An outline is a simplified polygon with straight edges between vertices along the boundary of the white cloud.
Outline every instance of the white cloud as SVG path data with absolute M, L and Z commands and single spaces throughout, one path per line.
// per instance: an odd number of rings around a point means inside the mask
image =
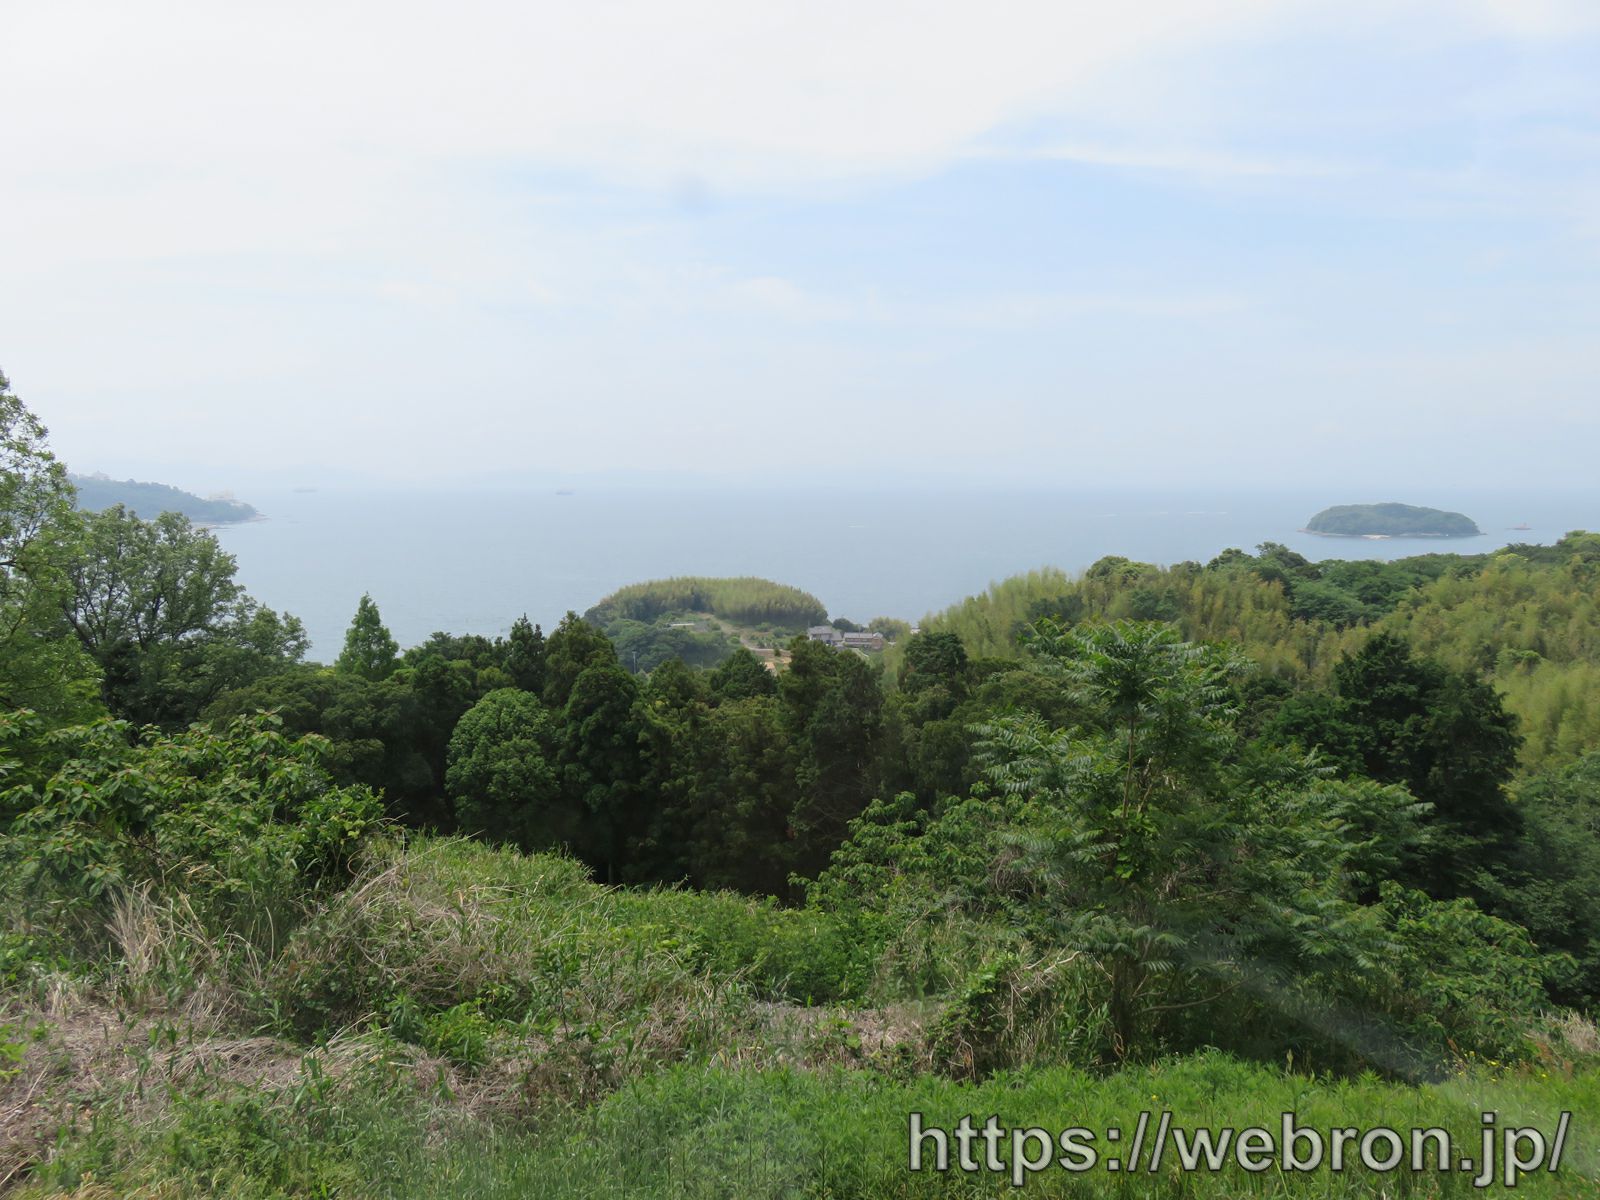
M 1271 11 L 1267 0 L 1159 0 L 1127 7 L 1014 0 L 984 5 L 793 3 L 734 4 L 719 0 L 561 5 L 492 3 L 291 3 L 251 8 L 210 3 L 58 3 L 14 9 L 3 30 L 9 59 L 0 94 L 11 114 L 3 144 L 35 170 L 79 171 L 85 164 L 286 166 L 336 150 L 347 157 L 524 155 L 600 168 L 633 177 L 712 172 L 730 182 L 921 165 L 938 159 L 1002 120 L 1058 104 L 1117 63 L 1155 47 L 1224 36 L 1235 23 Z
M 753 307 L 799 322 L 848 322 L 854 324 L 911 327 L 1023 330 L 1058 326 L 1084 318 L 1104 315 L 1153 320 L 1186 320 L 1241 312 L 1252 305 L 1244 296 L 1224 293 L 1142 294 L 1130 292 L 1004 292 L 975 298 L 898 296 L 891 300 L 880 293 L 860 296 L 831 296 L 808 291 L 787 278 L 764 276 L 735 281 L 722 291 L 726 302 L 733 308 Z
M 944 343 L 991 332 L 1056 330 L 1089 317 L 1176 326 L 1261 308 L 1249 281 L 1152 274 L 961 284 L 927 297 L 902 280 L 803 280 L 790 266 L 712 263 L 662 212 L 798 194 L 841 206 L 881 185 L 981 159 L 1048 159 L 1247 189 L 1273 181 L 1315 197 L 1341 183 L 1364 204 L 1401 205 L 1409 191 L 1493 198 L 1510 212 L 1541 207 L 1571 223 L 1592 222 L 1594 188 L 1568 178 L 1592 164 L 1583 129 L 1559 136 L 1563 175 L 1531 180 L 1499 158 L 1401 174 L 1350 146 L 1325 147 L 1288 119 L 1289 138 L 1253 138 L 1259 97 L 1240 98 L 1213 66 L 1223 51 L 1271 64 L 1278 42 L 1333 28 L 1355 37 L 1437 39 L 1510 38 L 1535 49 L 1596 29 L 1600 8 L 1587 0 L 1150 0 L 1137 4 L 1014 0 L 961 4 L 697 0 L 287 2 L 252 6 L 190 0 L 58 0 L 0 7 L 0 264 L 0 361 L 76 450 L 105 457 L 128 449 L 215 458 L 346 461 L 361 452 L 378 468 L 413 474 L 446 457 L 547 455 L 559 437 L 583 447 L 596 412 L 639 410 L 634 443 L 600 448 L 645 463 L 669 448 L 714 462 L 783 428 L 749 400 L 754 389 L 772 409 L 841 393 L 888 427 L 929 405 L 960 408 L 959 391 L 935 397 Z M 1535 64 L 1513 89 L 1477 95 L 1485 126 L 1583 94 L 1539 79 Z M 615 195 L 655 197 L 649 212 L 599 207 Z M 418 438 L 445 406 L 449 430 Z M 1419 126 L 1440 117 L 1425 105 L 1404 115 Z M 666 404 L 696 420 L 651 416 Z M 830 336 L 869 330 L 852 345 Z
M 1209 49 L 1314 25 L 1377 25 L 1399 13 L 1437 13 L 1441 33 L 1471 18 L 1502 34 L 1536 36 L 1593 25 L 1596 5 L 1558 0 L 1476 0 L 1467 11 L 1433 0 L 1335 5 L 1326 0 L 1152 0 L 1136 5 L 1028 0 L 959 4 L 696 0 L 604 0 L 589 4 L 316 0 L 247 7 L 200 0 L 60 0 L 7 7 L 0 21 L 7 62 L 0 76 L 0 204 L 6 213 L 8 270 L 232 252 L 394 256 L 404 242 L 423 243 L 460 225 L 464 213 L 439 187 L 495 164 L 574 170 L 651 188 L 788 189 L 935 169 L 986 150 L 986 135 L 1009 124 L 1111 114 L 1112 138 L 1064 138 L 1028 153 L 1105 166 L 1237 178 L 1334 175 L 1351 169 L 1306 155 L 1244 153 L 1228 143 L 1233 130 L 1191 128 L 1209 100 L 1180 67 Z
M 974 158 L 1053 160 L 1133 170 L 1221 178 L 1268 179 L 1288 178 L 1299 179 L 1349 176 L 1359 173 L 1356 167 L 1312 159 L 1255 157 L 1198 147 L 1150 146 L 1110 146 L 1080 142 L 1074 143 L 1053 143 L 1027 150 L 997 150 L 979 147 L 968 153 Z
M 1473 6 L 1481 19 L 1493 30 L 1527 38 L 1557 38 L 1600 31 L 1600 8 L 1588 0 L 1474 0 Z

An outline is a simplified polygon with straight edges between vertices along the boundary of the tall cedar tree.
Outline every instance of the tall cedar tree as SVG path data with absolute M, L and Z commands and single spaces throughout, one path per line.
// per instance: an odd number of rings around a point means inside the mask
M 540 627 L 530 623 L 525 613 L 513 623 L 506 645 L 503 666 L 516 688 L 538 695 L 542 695 L 545 679 L 546 641 Z
M 345 639 L 344 647 L 335 664 L 339 671 L 375 681 L 387 678 L 398 665 L 398 645 L 383 623 L 377 606 L 369 594 L 363 594 Z

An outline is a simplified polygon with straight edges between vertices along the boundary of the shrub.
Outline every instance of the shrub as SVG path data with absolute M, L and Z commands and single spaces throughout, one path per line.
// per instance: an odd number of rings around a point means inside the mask
M 138 890 L 159 897 L 182 896 L 205 930 L 270 952 L 294 924 L 310 896 L 329 882 L 341 882 L 364 841 L 380 824 L 380 802 L 367 788 L 335 788 L 319 762 L 327 744 L 318 738 L 287 738 L 273 717 L 240 718 L 216 730 L 199 726 L 171 736 L 152 729 L 136 735 L 123 721 L 57 730 L 44 739 L 54 764 L 0 794 L 0 808 L 17 814 L 0 840 L 0 860 L 8 869 L 7 889 L 33 914 L 29 926 L 43 933 L 72 933 L 91 946 L 101 940 L 119 897 Z

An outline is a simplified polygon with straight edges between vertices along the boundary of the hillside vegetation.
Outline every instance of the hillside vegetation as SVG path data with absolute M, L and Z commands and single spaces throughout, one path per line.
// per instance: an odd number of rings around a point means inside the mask
M 964 1049 L 987 1002 L 980 972 L 951 1016 L 935 1004 L 811 1007 L 808 988 L 835 992 L 884 946 L 853 946 L 847 924 L 817 912 L 788 912 L 735 897 L 599 889 L 569 860 L 425 839 L 370 846 L 348 885 L 308 907 L 278 954 L 252 958 L 161 896 L 118 911 L 99 980 L 63 987 L 12 966 L 7 1005 L 22 1059 L 0 1095 L 12 1116 L 0 1141 L 0 1178 L 32 1162 L 17 1196 L 185 1200 L 190 1197 L 629 1197 L 773 1200 L 807 1196 L 860 1200 L 971 1195 L 971 1176 L 906 1171 L 906 1114 L 945 1127 L 995 1114 L 1008 1126 L 1131 1128 L 1141 1110 L 1169 1111 L 1190 1124 L 1276 1127 L 1284 1110 L 1315 1129 L 1343 1125 L 1440 1126 L 1475 1147 L 1483 1108 L 1514 1122 L 1550 1127 L 1555 1110 L 1574 1110 L 1582 1128 L 1600 1115 L 1600 1075 L 1589 1065 L 1503 1069 L 1486 1063 L 1421 1086 L 1366 1077 L 1339 1082 L 1210 1050 L 1106 1073 L 1059 1063 L 973 1082 Z M 1161 1175 L 1159 1194 L 1101 1173 L 1039 1172 L 1023 1195 L 1236 1197 L 1261 1195 L 1382 1196 L 1395 1177 L 1363 1173 L 1256 1176 L 1237 1170 Z M 1536 1196 L 1594 1196 L 1583 1177 L 1594 1143 L 1583 1138 L 1562 1175 L 1528 1174 L 1518 1192 Z M 1473 1195 L 1463 1177 L 1423 1178 L 1409 1195 Z M 1574 1055 L 1571 1032 L 1550 1027 L 1549 1054 Z M 1025 992 L 994 1015 L 1034 1022 Z M 171 995 L 192 998 L 179 1014 L 168 1009 Z
M 1048 569 L 1014 577 L 923 621 L 924 629 L 952 632 L 973 655 L 1019 661 L 1024 652 L 1018 635 L 1042 615 L 1081 620 L 1130 618 L 1172 620 L 1189 638 L 1235 644 L 1257 664 L 1262 674 L 1290 686 L 1325 684 L 1335 664 L 1379 632 L 1399 635 L 1422 654 L 1490 681 L 1518 720 L 1524 769 L 1563 763 L 1600 743 L 1600 622 L 1600 534 L 1569 533 L 1552 546 L 1515 545 L 1490 554 L 1467 556 L 1431 554 L 1392 561 L 1311 562 L 1279 545 L 1266 543 L 1255 556 L 1232 550 L 1203 566 L 1194 562 L 1162 567 L 1116 558 L 1102 559 L 1079 577 Z
M 708 613 L 745 626 L 769 625 L 794 632 L 828 621 L 827 608 L 814 596 L 800 589 L 753 577 L 726 578 L 678 577 L 630 585 L 604 598 L 584 615 L 586 620 L 601 627 L 619 618 L 649 623 L 662 616 L 677 613 Z

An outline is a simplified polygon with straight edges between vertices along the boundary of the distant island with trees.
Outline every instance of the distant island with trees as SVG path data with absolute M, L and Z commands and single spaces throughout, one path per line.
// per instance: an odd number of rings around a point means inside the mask
M 879 639 L 864 639 L 868 647 L 878 649 L 911 631 L 907 621 L 881 616 L 864 626 L 841 616 L 830 620 L 827 607 L 808 591 L 760 578 L 677 577 L 628 585 L 605 597 L 584 614 L 583 620 L 602 631 L 615 646 L 620 660 L 634 672 L 648 672 L 674 657 L 695 668 L 716 669 L 742 648 L 771 670 L 789 663 L 788 643 L 809 631 L 824 633 L 829 644 L 848 645 L 846 633 L 879 634 Z
M 120 504 L 130 512 L 146 519 L 152 519 L 166 512 L 178 513 L 195 522 L 209 525 L 235 523 L 254 519 L 261 515 L 252 505 L 227 497 L 205 498 L 166 484 L 128 480 L 114 480 L 102 473 L 87 475 L 71 474 L 71 482 L 76 490 L 76 507 L 89 511 L 101 511 Z
M 1456 538 L 1480 536 L 1482 532 L 1473 520 L 1461 513 L 1391 502 L 1387 503 L 1332 506 L 1318 513 L 1307 524 L 1304 531 L 1329 536 L 1364 537 L 1429 537 Z
M 585 619 L 601 628 L 617 618 L 648 622 L 675 613 L 708 613 L 745 625 L 767 624 L 794 632 L 828 619 L 828 610 L 818 598 L 797 588 L 754 577 L 727 578 L 680 577 L 628 585 L 606 597 L 585 614 Z

